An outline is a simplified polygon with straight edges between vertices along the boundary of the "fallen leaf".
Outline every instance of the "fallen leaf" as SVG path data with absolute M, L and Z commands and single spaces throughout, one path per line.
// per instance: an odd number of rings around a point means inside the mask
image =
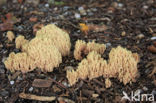
M 78 24 L 80 25 L 80 30 L 86 34 L 84 35 L 88 35 L 88 33 L 89 31 L 100 32 L 107 30 L 109 28 L 105 25 L 99 25 L 101 26 L 92 24 L 87 24 L 87 25 L 83 23 Z
M 149 46 L 147 48 L 150 52 L 155 53 L 156 53 L 156 47 L 153 45 Z
M 33 17 L 29 18 L 29 21 L 34 22 L 38 21 L 37 20 L 37 18 L 36 17 Z
M 78 24 L 80 25 L 80 30 L 86 34 L 84 35 L 88 35 L 89 28 L 86 24 L 82 23 Z
M 65 102 L 61 100 L 60 99 L 59 103 L 67 103 Z
M 107 30 L 109 28 L 105 25 L 98 25 L 90 24 L 88 25 L 87 25 L 90 31 L 99 32 L 101 32 Z
M 39 79 L 35 79 L 32 84 L 33 87 L 50 87 L 52 83 L 52 81 L 50 80 Z
M 23 1 L 24 0 L 19 0 L 17 1 L 21 4 Z
M 0 31 L 2 31 L 13 30 L 13 25 L 10 23 L 3 23 L 1 24 L 0 25 Z
M 20 19 L 18 19 L 14 16 L 12 15 L 14 14 L 8 13 L 5 15 L 6 19 L 3 17 L 0 19 L 4 22 L 0 24 L 0 31 L 12 30 L 13 29 L 13 25 L 18 22 L 20 22 Z
M 34 25 L 33 28 L 33 33 L 36 34 L 36 32 L 44 26 L 45 25 L 41 24 L 38 23 Z

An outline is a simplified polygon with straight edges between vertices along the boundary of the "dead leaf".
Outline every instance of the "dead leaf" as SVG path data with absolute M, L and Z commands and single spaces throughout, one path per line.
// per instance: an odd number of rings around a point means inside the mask
M 41 24 L 38 23 L 34 25 L 33 28 L 33 33 L 36 34 L 36 32 L 44 26 L 45 25 Z
M 78 24 L 80 25 L 80 29 L 83 33 L 84 32 L 85 35 L 88 35 L 89 28 L 86 24 L 82 23 Z
M 87 25 L 83 23 L 78 24 L 80 25 L 80 30 L 86 34 L 84 35 L 88 35 L 88 32 L 91 31 L 98 32 L 102 32 L 108 29 L 109 28 L 105 25 L 99 25 L 101 26 L 92 24 L 87 24 Z
M 10 23 L 3 23 L 1 24 L 0 25 L 0 31 L 2 31 L 13 30 L 13 25 Z
M 20 22 L 20 19 L 18 19 L 14 16 L 12 15 L 14 14 L 9 13 L 5 15 L 6 19 L 3 17 L 0 19 L 4 22 L 0 24 L 0 31 L 13 30 L 13 25 L 18 22 Z
M 39 79 L 35 79 L 32 84 L 33 87 L 50 87 L 52 83 L 52 81 L 50 80 Z
M 90 24 L 88 25 L 87 25 L 90 31 L 99 32 L 101 32 L 107 30 L 109 28 L 105 25 L 99 25 L 101 26 L 98 25 Z
M 147 48 L 150 52 L 155 53 L 156 53 L 156 47 L 153 45 L 149 46 Z
M 29 21 L 34 22 L 38 21 L 37 20 L 37 18 L 36 17 L 33 17 L 29 18 Z
M 67 103 L 65 102 L 61 100 L 60 99 L 59 103 Z
M 19 0 L 17 1 L 21 4 L 23 1 L 24 0 Z

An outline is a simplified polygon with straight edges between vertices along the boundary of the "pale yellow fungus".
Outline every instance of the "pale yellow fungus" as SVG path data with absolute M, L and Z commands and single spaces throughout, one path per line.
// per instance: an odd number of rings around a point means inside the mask
M 90 42 L 86 43 L 85 41 L 81 40 L 77 40 L 75 45 L 74 56 L 76 60 L 81 60 L 82 58 L 82 54 L 88 54 L 90 52 L 95 51 L 100 54 L 103 54 L 106 48 L 107 47 L 103 44 L 95 43 L 95 41 Z
M 65 32 L 59 28 L 52 24 L 50 24 L 40 29 L 42 30 L 37 31 L 36 37 L 29 41 L 25 39 L 24 40 L 24 36 L 18 36 L 15 41 L 16 45 L 16 48 L 18 48 L 22 50 L 22 52 L 20 53 L 15 54 L 15 53 L 10 54 L 5 63 L 6 68 L 12 71 L 19 70 L 23 71 L 21 72 L 26 72 L 31 71 L 36 68 L 40 68 L 42 70 L 40 71 L 48 72 L 52 72 L 55 66 L 57 68 L 62 61 L 62 56 L 67 56 L 70 52 L 70 47 L 71 47 L 69 35 Z M 27 62 L 28 59 L 31 62 Z
M 12 31 L 8 31 L 6 36 L 11 43 L 15 37 L 14 33 Z
M 103 77 L 107 78 L 105 82 L 106 82 L 106 87 L 110 87 L 111 86 L 111 82 L 107 79 L 112 78 L 116 78 L 125 85 L 134 81 L 137 75 L 138 71 L 137 66 L 138 61 L 139 63 L 139 57 L 137 53 L 133 53 L 130 51 L 126 49 L 119 46 L 116 48 L 112 48 L 112 49 L 109 54 L 109 58 L 108 62 L 101 57 L 101 55 L 94 51 L 90 52 L 87 57 L 87 58 L 82 60 L 79 64 L 76 71 L 74 71 L 74 74 L 77 75 L 74 81 L 74 82 L 70 83 L 70 81 L 68 82 L 72 85 L 76 83 L 76 82 L 79 78 L 84 79 L 89 78 L 90 80 L 94 78 L 96 78 L 100 76 L 105 76 Z M 68 81 L 72 76 L 69 75 L 74 75 L 70 72 L 67 72 L 68 77 Z

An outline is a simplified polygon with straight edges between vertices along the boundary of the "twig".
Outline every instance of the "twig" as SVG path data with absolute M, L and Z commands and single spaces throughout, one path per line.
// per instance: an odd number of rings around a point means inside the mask
M 61 87 L 65 89 L 67 89 L 64 85 L 59 82 L 58 82 L 55 80 L 51 78 L 50 79 L 51 81 L 55 83 Z
M 67 98 L 61 97 L 60 98 L 59 96 L 58 101 L 63 101 L 67 103 L 75 103 L 75 102 Z
M 65 20 L 61 22 L 64 22 L 62 23 L 68 24 L 72 26 L 77 29 L 79 29 L 81 28 L 77 26 L 71 22 L 66 20 Z
M 31 94 L 20 93 L 19 96 L 20 98 L 33 100 L 44 101 L 53 101 L 57 98 L 54 96 L 49 97 L 43 96 L 38 96 Z
M 107 17 L 103 18 L 87 18 L 84 20 L 91 21 L 112 21 Z

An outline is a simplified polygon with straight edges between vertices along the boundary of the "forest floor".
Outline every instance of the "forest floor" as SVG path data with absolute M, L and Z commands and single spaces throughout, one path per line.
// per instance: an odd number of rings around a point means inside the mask
M 0 102 L 3 103 L 42 103 L 41 101 L 24 99 L 19 97 L 19 93 L 27 93 L 39 96 L 53 96 L 58 98 L 63 96 L 63 100 L 57 99 L 52 102 L 57 103 L 63 103 L 67 102 L 76 103 L 115 103 L 126 102 L 125 100 L 121 101 L 121 99 L 124 95 L 123 94 L 123 90 L 129 97 L 132 92 L 137 92 L 151 94 L 156 95 L 156 75 L 155 77 L 156 69 L 156 24 L 156 2 L 153 0 L 84 0 L 80 1 L 64 0 L 61 2 L 50 3 L 50 0 L 45 0 L 38 3 L 37 0 L 32 0 L 35 2 L 30 2 L 31 0 L 16 0 L 8 0 L 8 2 L 0 7 L 0 76 Z M 138 65 L 138 70 L 140 75 L 136 78 L 136 82 L 130 84 L 124 85 L 116 79 L 111 79 L 112 83 L 111 87 L 106 89 L 104 81 L 106 79 L 103 77 L 96 78 L 92 80 L 81 80 L 73 86 L 68 86 L 68 81 L 66 77 L 66 72 L 65 67 L 70 66 L 76 67 L 80 61 L 75 60 L 73 54 L 75 41 L 79 39 L 89 41 L 95 40 L 98 43 L 105 43 L 107 48 L 105 53 L 101 56 L 108 60 L 108 55 L 111 49 L 119 45 L 139 54 L 140 58 L 140 61 Z M 70 55 L 66 57 L 63 57 L 63 61 L 58 68 L 57 68 L 52 72 L 48 73 L 44 73 L 37 69 L 31 72 L 23 74 L 19 71 L 12 73 L 5 68 L 4 61 L 8 56 L 10 52 L 20 52 L 20 50 L 15 48 L 15 41 L 9 42 L 6 36 L 7 31 L 11 30 L 15 35 L 15 36 L 22 35 L 27 39 L 31 40 L 35 35 L 35 30 L 39 28 L 42 24 L 44 25 L 54 23 L 59 27 L 68 32 L 70 36 L 72 46 Z M 80 30 L 79 23 L 83 23 L 87 25 L 93 24 L 95 28 L 99 28 L 104 25 L 107 28 L 103 30 L 89 30 L 87 34 Z M 52 83 L 46 87 L 37 87 L 33 86 L 34 80 L 45 80 Z M 36 25 L 37 27 L 33 26 Z

